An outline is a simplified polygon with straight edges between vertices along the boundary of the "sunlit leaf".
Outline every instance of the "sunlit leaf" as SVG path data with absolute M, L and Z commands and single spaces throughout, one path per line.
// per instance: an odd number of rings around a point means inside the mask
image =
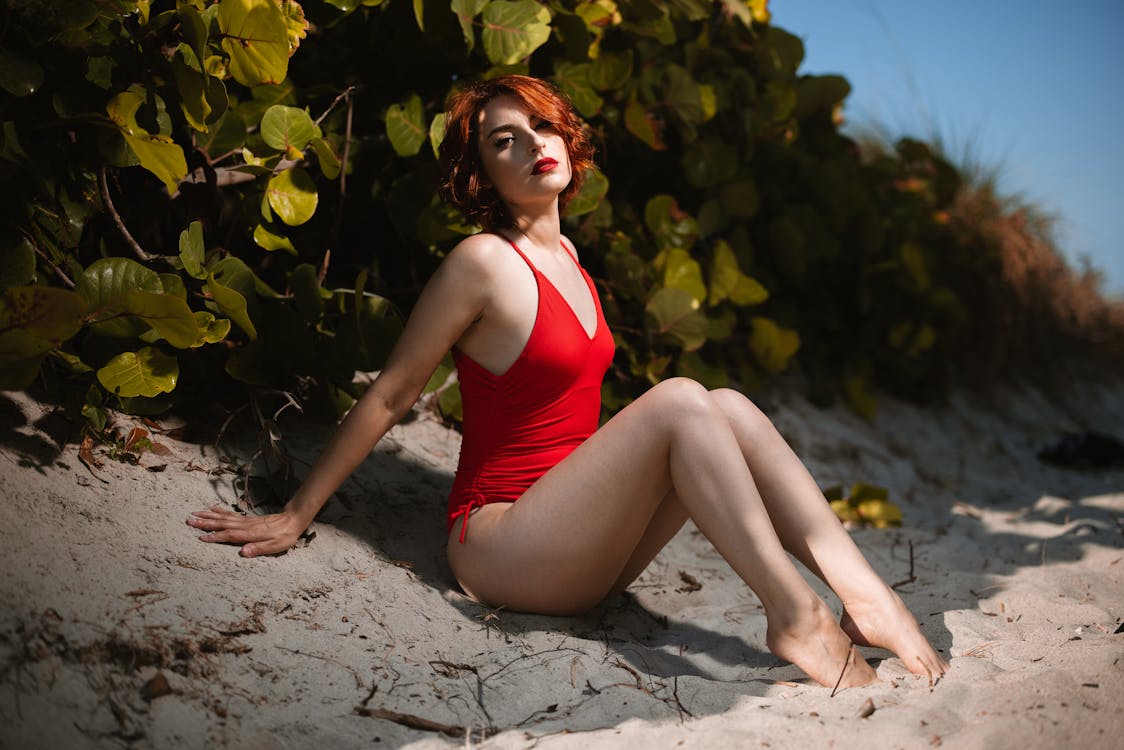
M 439 158 L 439 149 L 445 135 L 446 125 L 446 116 L 443 111 L 434 116 L 430 124 L 429 131 L 429 139 L 435 158 Z
M 421 97 L 413 93 L 403 104 L 393 104 L 388 107 L 385 118 L 387 134 L 396 153 L 403 157 L 412 156 L 418 153 L 427 136 Z
M 192 312 L 184 300 L 170 294 L 133 291 L 126 295 L 122 311 L 141 320 L 150 326 L 175 348 L 190 348 L 197 338 L 197 326 Z
M 468 51 L 472 51 L 475 45 L 475 34 L 473 20 L 487 4 L 490 0 L 452 0 L 451 10 L 457 17 Z
M 596 209 L 609 190 L 609 179 L 598 169 L 594 168 L 587 176 L 582 188 L 568 203 L 565 210 L 567 216 L 577 216 L 589 213 Z
M 604 101 L 589 81 L 590 64 L 560 61 L 555 63 L 553 80 L 559 87 L 571 100 L 575 107 L 582 116 L 588 118 L 593 117 L 599 113 Z
M 228 335 L 231 328 L 231 321 L 226 318 L 216 318 L 212 313 L 205 311 L 195 311 L 194 316 L 197 327 L 197 337 L 191 348 L 197 348 L 209 343 L 217 343 L 222 340 Z
M 269 146 L 280 151 L 287 151 L 292 148 L 301 151 L 307 148 L 312 139 L 320 137 L 321 132 L 306 110 L 289 106 L 275 105 L 267 109 L 261 120 L 260 131 L 262 138 Z
M 265 83 L 280 83 L 286 76 L 290 51 L 289 30 L 279 5 L 275 0 L 221 0 L 217 16 L 219 28 L 223 36 L 221 47 L 229 57 L 230 74 L 241 84 L 252 87 Z
M 305 17 L 303 7 L 295 0 L 278 0 L 286 27 L 289 46 L 289 56 L 295 53 L 299 46 L 302 39 L 306 37 L 310 25 Z
M 116 95 L 105 107 L 110 118 L 118 128 L 141 165 L 160 179 L 172 194 L 176 191 L 180 182 L 187 174 L 186 160 L 182 148 L 168 136 L 149 133 L 136 122 L 137 111 L 145 100 L 137 90 L 129 90 Z
M 119 396 L 128 397 L 140 396 L 149 397 L 175 390 L 179 375 L 179 368 L 176 358 L 165 354 L 155 347 L 145 347 L 135 352 L 125 352 L 115 357 L 96 373 L 98 380 L 106 390 Z
M 656 263 L 662 266 L 662 282 L 665 287 L 681 289 L 687 292 L 698 302 L 702 302 L 707 296 L 707 291 L 698 262 L 694 260 L 686 250 L 679 248 L 671 248 L 662 252 L 656 259 Z
M 269 229 L 268 230 L 264 224 L 260 224 L 254 229 L 253 238 L 256 244 L 268 251 L 272 251 L 283 250 L 292 254 L 297 255 L 296 249 L 289 238 L 275 233 Z
M 318 195 L 314 182 L 305 170 L 295 167 L 278 173 L 269 180 L 267 190 L 269 205 L 286 224 L 293 226 L 305 223 L 314 215 L 318 202 Z
M 526 58 L 549 38 L 551 31 L 550 25 L 551 15 L 548 9 L 534 0 L 493 0 L 484 10 L 482 16 L 483 25 L 482 42 L 488 59 L 498 65 L 512 65 Z
M 708 303 L 713 306 L 726 299 L 740 306 L 749 306 L 761 304 L 768 298 L 768 292 L 759 282 L 742 273 L 733 250 L 725 240 L 716 243 L 710 271 L 711 282 Z
M 625 108 L 625 123 L 627 130 L 654 150 L 661 151 L 666 149 L 666 145 L 663 140 L 663 124 L 642 105 L 634 92 Z
M 208 76 L 204 73 L 192 47 L 184 43 L 179 46 L 171 62 L 172 73 L 180 96 L 180 106 L 186 120 L 191 127 L 200 132 L 207 132 L 208 128 L 207 123 L 210 118 L 212 108 L 207 96 Z
M 206 279 L 206 274 L 203 270 L 204 253 L 205 253 L 202 225 L 199 221 L 192 221 L 188 228 L 182 231 L 179 238 L 179 257 L 189 275 L 197 279 Z

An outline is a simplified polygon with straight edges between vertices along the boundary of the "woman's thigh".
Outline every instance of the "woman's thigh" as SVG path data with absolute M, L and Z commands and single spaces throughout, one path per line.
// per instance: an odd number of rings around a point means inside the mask
M 584 611 L 595 605 L 628 574 L 635 576 L 659 549 L 647 549 L 665 542 L 686 517 L 677 500 L 658 513 L 672 490 L 669 462 L 670 438 L 675 420 L 692 413 L 712 411 L 715 406 L 704 389 L 691 381 L 672 380 L 663 382 L 622 410 L 564 460 L 539 479 L 516 503 L 487 505 L 472 514 L 464 545 L 458 542 L 459 524 L 450 536 L 449 559 L 454 573 L 467 592 L 484 602 L 531 612 L 569 614 Z

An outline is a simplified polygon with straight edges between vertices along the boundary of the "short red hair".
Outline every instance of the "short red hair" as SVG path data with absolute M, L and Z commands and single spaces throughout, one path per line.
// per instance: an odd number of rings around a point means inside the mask
M 442 168 L 441 194 L 446 200 L 488 231 L 513 226 L 513 218 L 498 193 L 488 185 L 479 152 L 478 123 L 481 111 L 493 99 L 501 95 L 510 95 L 517 99 L 531 115 L 550 122 L 563 138 L 571 164 L 571 182 L 559 195 L 560 207 L 564 207 L 581 188 L 587 174 L 593 167 L 593 147 L 585 127 L 569 100 L 550 83 L 536 78 L 519 75 L 508 75 L 470 84 L 450 96 L 446 108 L 445 135 L 439 149 Z

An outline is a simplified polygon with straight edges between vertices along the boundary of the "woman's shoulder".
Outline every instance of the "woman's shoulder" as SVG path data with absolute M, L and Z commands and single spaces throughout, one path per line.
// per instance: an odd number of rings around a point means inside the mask
M 513 255 L 507 240 L 499 235 L 482 232 L 462 239 L 446 256 L 439 269 L 439 273 L 451 274 L 462 280 L 467 279 L 475 283 L 483 283 L 494 278 L 499 270 L 507 266 Z
M 493 264 L 498 257 L 506 256 L 510 250 L 510 244 L 503 236 L 486 232 L 481 232 L 467 237 L 459 242 L 448 254 L 447 259 L 460 264 Z

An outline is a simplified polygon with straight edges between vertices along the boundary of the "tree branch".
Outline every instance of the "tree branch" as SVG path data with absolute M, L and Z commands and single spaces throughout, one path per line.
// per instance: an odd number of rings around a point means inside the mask
M 106 176 L 106 171 L 103 166 L 98 173 L 99 186 L 102 200 L 113 219 L 121 235 L 132 249 L 137 258 L 142 261 L 152 261 L 153 257 L 145 252 L 131 234 L 116 210 L 110 196 Z

